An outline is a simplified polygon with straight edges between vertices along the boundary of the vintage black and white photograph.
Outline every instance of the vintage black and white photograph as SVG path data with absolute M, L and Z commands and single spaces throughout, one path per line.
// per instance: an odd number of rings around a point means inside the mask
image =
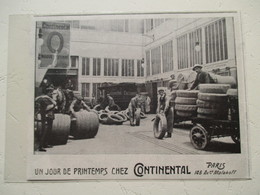
M 208 155 L 215 156 L 228 154 L 228 156 L 241 154 L 241 141 L 246 139 L 239 135 L 245 135 L 246 129 L 240 127 L 241 103 L 239 97 L 244 96 L 240 91 L 243 75 L 238 76 L 243 68 L 241 57 L 241 44 L 237 30 L 239 26 L 232 14 L 129 14 L 46 17 L 36 17 L 34 26 L 35 38 L 35 73 L 34 77 L 35 83 L 33 150 L 33 156 L 50 156 L 71 155 L 93 156 L 104 155 L 108 158 L 114 155 L 137 155 L 140 162 L 141 155 L 161 155 L 173 158 L 177 155 L 187 158 L 194 155 L 201 156 Z M 134 174 L 139 177 L 150 173 L 146 165 L 136 163 Z M 215 162 L 206 163 L 206 168 L 225 168 L 225 163 Z M 200 174 L 199 170 L 191 171 L 187 165 L 180 168 L 183 174 Z M 169 170 L 169 174 L 176 174 L 176 167 L 172 166 Z M 155 172 L 168 174 L 165 167 Z M 52 169 L 49 174 L 59 174 L 59 170 Z M 41 175 L 42 169 L 34 171 L 34 175 Z M 229 170 L 228 175 L 235 174 L 236 170 Z M 84 170 L 74 170 L 74 174 Z M 120 168 L 113 173 L 120 173 Z

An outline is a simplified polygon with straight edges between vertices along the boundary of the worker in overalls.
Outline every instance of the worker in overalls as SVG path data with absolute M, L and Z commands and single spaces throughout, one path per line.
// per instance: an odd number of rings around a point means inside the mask
M 141 100 L 140 94 L 136 94 L 136 96 L 131 99 L 129 104 L 128 107 L 129 114 L 130 120 L 130 125 L 132 126 L 136 125 L 134 123 L 135 117 L 135 113 L 138 108 L 142 109 L 141 108 L 141 103 L 140 98 Z
M 42 95 L 36 98 L 35 101 L 36 109 L 35 107 L 36 112 L 35 115 L 36 117 L 39 113 L 41 117 L 42 128 L 40 134 L 40 140 L 39 147 L 39 151 L 46 152 L 46 149 L 44 148 L 49 148 L 53 146 L 49 145 L 49 141 L 51 136 L 52 126 L 54 118 L 54 110 L 56 106 L 56 102 L 52 99 L 52 93 L 54 89 L 52 88 L 46 88 L 46 95 Z
M 164 89 L 159 89 L 158 94 L 157 112 L 158 113 L 166 114 L 165 115 L 166 119 L 167 118 L 170 107 L 170 99 L 171 99 L 170 97 L 166 95 L 166 93 Z M 166 137 L 169 138 L 172 136 L 173 128 L 167 128 L 167 132 Z

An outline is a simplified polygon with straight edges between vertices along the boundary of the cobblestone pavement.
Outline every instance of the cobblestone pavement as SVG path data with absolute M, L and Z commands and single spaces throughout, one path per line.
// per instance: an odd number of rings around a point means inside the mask
M 202 154 L 216 154 L 235 153 L 239 153 L 240 151 L 239 145 L 234 144 L 230 137 L 212 139 L 209 144 L 207 150 L 198 150 L 194 148 L 190 141 L 189 132 L 192 126 L 191 123 L 187 122 L 176 125 L 173 130 L 173 134 L 172 138 L 165 138 L 161 140 L 154 138 L 152 127 L 154 123 L 150 120 L 156 115 L 148 115 L 147 119 L 142 119 L 140 126 L 131 127 L 128 121 L 121 125 L 104 125 L 100 124 L 98 132 L 95 138 L 89 139 L 75 140 L 72 138 L 69 139 L 67 144 L 65 145 L 54 146 L 53 148 L 48 148 L 46 152 L 36 152 L 39 154 L 110 154 L 177 154 L 175 155 L 183 154 L 187 155 Z

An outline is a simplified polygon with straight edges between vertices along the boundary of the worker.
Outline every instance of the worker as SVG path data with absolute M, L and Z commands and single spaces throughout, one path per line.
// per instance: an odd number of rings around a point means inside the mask
M 83 100 L 83 97 L 80 95 L 76 95 L 74 100 L 72 102 L 70 106 L 70 111 L 72 115 L 72 118 L 75 118 L 75 113 L 83 110 L 91 111 L 92 110 L 88 107 L 90 106 L 87 106 Z
M 159 89 L 158 94 L 157 112 L 158 113 L 166 114 L 165 115 L 166 119 L 167 118 L 169 109 L 170 109 L 170 96 L 167 96 L 165 90 L 163 89 Z M 173 129 L 171 128 L 167 128 L 167 132 L 166 137 L 168 138 L 172 137 L 172 135 Z
M 171 76 L 171 81 L 170 79 L 168 87 L 170 91 L 178 90 L 180 84 L 176 82 L 178 81 L 175 79 L 175 75 L 173 73 Z
M 36 98 L 35 100 L 36 108 L 35 107 L 36 113 L 35 115 L 36 117 L 39 113 L 41 117 L 42 129 L 40 133 L 40 140 L 39 147 L 39 151 L 46 152 L 46 149 L 44 148 L 48 148 L 52 147 L 48 142 L 50 139 L 51 138 L 52 126 L 54 118 L 54 110 L 56 107 L 56 102 L 51 98 L 52 96 L 53 88 L 46 88 L 46 91 L 47 95 L 42 95 Z
M 109 110 L 111 108 L 116 105 L 115 104 L 113 97 L 110 97 L 112 96 L 108 93 L 107 93 L 100 105 L 102 109 L 105 109 L 107 106 Z
M 129 114 L 130 120 L 130 125 L 133 126 L 134 126 L 135 113 L 138 108 L 142 109 L 141 108 L 141 100 L 140 102 L 141 97 L 139 93 L 137 93 L 136 96 L 131 99 L 129 104 L 128 107 Z
M 192 69 L 194 71 L 197 73 L 196 78 L 192 85 L 188 90 L 192 90 L 197 89 L 199 84 L 215 83 L 214 82 L 214 81 L 208 72 L 202 71 L 202 66 L 198 64 L 195 64 Z
M 72 80 L 68 80 L 68 81 L 65 86 L 65 89 L 74 90 L 74 86 L 71 81 Z

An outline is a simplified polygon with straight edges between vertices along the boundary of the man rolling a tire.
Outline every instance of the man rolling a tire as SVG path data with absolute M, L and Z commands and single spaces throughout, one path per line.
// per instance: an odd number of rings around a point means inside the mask
M 214 81 L 208 72 L 202 71 L 202 66 L 198 64 L 195 64 L 192 69 L 194 71 L 197 73 L 196 78 L 192 85 L 188 90 L 193 90 L 197 89 L 199 84 L 215 83 L 214 82 Z
M 170 100 L 171 100 L 169 96 L 167 96 L 165 90 L 163 89 L 159 89 L 158 94 L 159 92 L 158 96 L 157 113 L 163 113 L 165 116 L 167 118 L 170 107 Z M 171 128 L 167 128 L 167 133 L 166 137 L 168 138 L 172 137 L 172 135 L 173 129 Z
M 78 95 L 76 97 L 75 95 L 75 100 L 73 100 L 70 106 L 70 111 L 73 119 L 74 117 L 75 119 L 75 113 L 80 111 L 84 109 L 88 111 L 91 111 L 91 109 L 87 106 L 83 100 L 82 96 Z
M 136 94 L 136 96 L 131 99 L 129 104 L 128 107 L 129 114 L 130 120 L 130 125 L 132 126 L 136 125 L 134 123 L 135 116 L 135 113 L 138 108 L 141 109 L 140 94 Z
M 49 148 L 53 146 L 48 145 L 48 142 L 51 136 L 52 126 L 54 118 L 54 110 L 56 106 L 56 102 L 51 98 L 52 96 L 53 88 L 46 88 L 46 95 L 42 95 L 40 96 L 35 99 L 36 109 L 36 117 L 39 112 L 41 116 L 42 129 L 40 135 L 39 151 L 46 152 L 46 149 L 44 148 Z

